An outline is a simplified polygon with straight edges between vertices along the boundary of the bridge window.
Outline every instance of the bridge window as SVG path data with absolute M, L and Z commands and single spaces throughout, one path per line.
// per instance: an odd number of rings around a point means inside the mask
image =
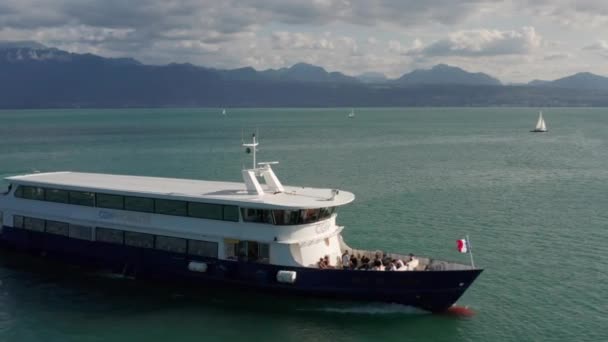
M 328 208 L 313 209 L 291 210 L 272 210 L 272 214 L 276 225 L 292 225 L 313 223 L 330 218 L 335 211 L 335 207 L 330 207 Z
M 115 195 L 98 193 L 96 195 L 96 203 L 97 207 L 103 208 L 114 209 L 118 209 L 120 210 L 124 208 L 124 197 L 119 195 Z
M 295 210 L 273 210 L 273 213 L 275 224 L 280 225 L 297 225 L 299 222 L 300 214 L 299 216 L 299 211 Z
M 61 203 L 67 203 L 69 202 L 68 197 L 68 191 L 56 189 L 46 189 L 45 194 L 45 200 L 47 201 Z
M 302 224 L 306 224 L 315 222 L 319 221 L 319 209 L 303 209 L 305 210 L 300 210 L 300 221 Z
M 273 224 L 273 220 L 272 215 L 270 210 L 260 209 L 242 208 L 241 211 L 243 218 L 244 222 L 249 222 L 262 223 Z
M 156 236 L 156 240 L 155 245 L 156 249 L 172 252 L 179 253 L 186 253 L 186 249 L 187 241 L 186 239 L 172 237 L 162 236 Z
M 124 199 L 124 206 L 125 210 L 151 213 L 154 212 L 154 200 L 150 198 L 134 197 L 126 196 Z
M 46 221 L 46 232 L 49 233 L 58 235 L 67 236 L 69 235 L 69 227 L 68 223 L 61 222 L 55 221 Z
M 72 204 L 86 206 L 95 206 L 95 194 L 91 192 L 71 191 L 69 191 L 69 203 Z
M 335 211 L 335 207 L 331 207 L 327 208 L 320 208 L 319 217 L 320 220 L 326 219 L 332 216 Z
M 193 255 L 206 257 L 217 258 L 218 256 L 218 242 L 213 242 L 194 240 L 188 240 L 188 254 Z
M 161 199 L 155 199 L 155 213 L 169 215 L 184 216 L 188 216 L 188 211 L 187 202 L 181 201 Z

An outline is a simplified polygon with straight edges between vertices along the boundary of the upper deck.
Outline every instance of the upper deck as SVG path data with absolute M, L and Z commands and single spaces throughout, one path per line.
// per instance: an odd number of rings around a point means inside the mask
M 347 204 L 353 201 L 355 197 L 352 193 L 340 190 L 335 196 L 335 190 L 327 189 L 286 186 L 282 192 L 274 191 L 263 185 L 261 194 L 248 190 L 244 183 L 207 181 L 187 179 L 152 177 L 90 173 L 70 172 L 54 172 L 30 174 L 5 178 L 11 183 L 25 185 L 56 188 L 80 191 L 101 192 L 113 194 L 140 196 L 151 196 L 160 198 L 202 201 L 210 203 L 233 204 L 251 208 L 270 209 L 311 209 L 340 206 Z

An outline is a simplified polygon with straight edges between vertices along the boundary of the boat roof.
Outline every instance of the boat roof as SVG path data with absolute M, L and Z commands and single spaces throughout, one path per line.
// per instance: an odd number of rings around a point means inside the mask
M 355 197 L 351 192 L 341 191 L 333 197 L 333 189 L 309 188 L 305 187 L 285 186 L 283 192 L 272 192 L 265 188 L 262 196 L 248 191 L 244 183 L 209 181 L 185 179 L 90 173 L 72 172 L 65 172 L 38 173 L 9 177 L 5 178 L 10 182 L 17 184 L 56 188 L 71 190 L 97 192 L 135 196 L 176 199 L 213 203 L 232 204 L 254 208 L 283 209 L 307 209 L 338 206 L 344 205 L 353 201 Z

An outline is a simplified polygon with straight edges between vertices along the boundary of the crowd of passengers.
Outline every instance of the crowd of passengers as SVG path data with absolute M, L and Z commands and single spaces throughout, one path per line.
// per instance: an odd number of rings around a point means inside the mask
M 339 268 L 343 269 L 358 270 L 387 271 L 414 271 L 419 264 L 419 260 L 411 252 L 408 256 L 408 260 L 404 261 L 400 259 L 393 259 L 386 255 L 386 253 L 376 252 L 373 260 L 364 255 L 364 256 L 352 254 L 351 255 L 347 249 L 342 255 L 339 266 L 332 266 L 328 255 L 318 260 L 317 265 L 320 269 L 334 269 Z

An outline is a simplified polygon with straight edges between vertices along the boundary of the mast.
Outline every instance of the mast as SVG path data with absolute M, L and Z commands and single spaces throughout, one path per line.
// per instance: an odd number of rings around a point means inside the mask
M 266 190 L 272 193 L 277 193 L 284 192 L 284 188 L 279 180 L 272 170 L 271 165 L 278 164 L 276 161 L 270 162 L 263 162 L 257 163 L 256 153 L 258 144 L 255 132 L 252 136 L 252 143 L 242 144 L 242 146 L 246 147 L 246 153 L 251 153 L 253 161 L 252 168 L 243 170 L 242 171 L 243 178 L 248 192 L 256 194 L 259 196 L 263 196 Z M 257 178 L 258 177 L 263 177 L 265 189 Z
M 246 147 L 247 149 L 247 153 L 252 153 L 253 160 L 252 169 L 256 169 L 257 164 L 256 161 L 256 157 L 257 147 L 259 144 L 256 139 L 256 133 L 252 134 L 252 143 L 248 144 L 243 143 L 242 146 Z

